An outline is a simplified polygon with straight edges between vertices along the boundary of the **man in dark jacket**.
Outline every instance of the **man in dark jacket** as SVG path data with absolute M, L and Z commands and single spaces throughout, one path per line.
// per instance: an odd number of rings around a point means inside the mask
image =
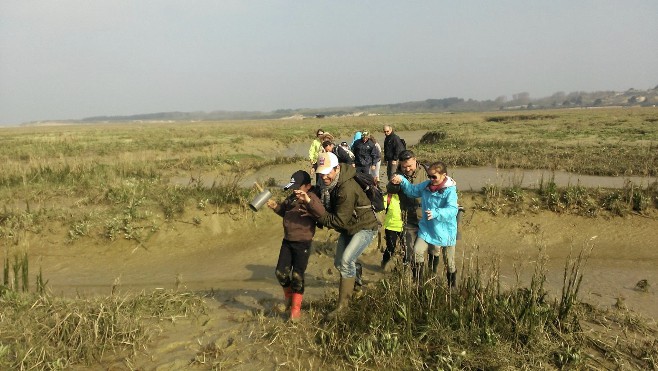
M 393 128 L 389 125 L 385 125 L 383 129 L 385 135 L 384 146 L 384 160 L 387 164 L 387 177 L 389 181 L 397 169 L 399 154 L 406 149 L 400 138 L 397 134 L 393 132 Z
M 339 164 L 337 157 L 332 153 L 322 153 L 318 159 L 317 173 L 322 174 L 322 179 L 325 186 L 322 190 L 320 199 L 323 205 L 316 205 L 312 199 L 304 192 L 296 192 L 300 201 L 305 202 L 310 212 L 322 226 L 334 229 L 340 233 L 333 263 L 340 273 L 339 297 L 336 309 L 327 315 L 329 319 L 334 318 L 347 307 L 354 288 L 356 276 L 356 261 L 373 240 L 380 226 L 369 199 L 361 187 L 354 178 L 356 172 L 354 168 L 346 164 Z M 326 211 L 322 211 L 319 206 L 323 206 Z
M 355 142 L 352 147 L 352 152 L 354 153 L 356 170 L 358 172 L 369 174 L 371 170 L 375 170 L 377 164 L 381 158 L 381 154 L 372 141 L 369 140 L 369 131 L 363 131 L 361 139 Z
M 413 250 L 417 237 L 419 226 L 419 220 L 423 217 L 421 207 L 421 198 L 411 198 L 405 195 L 402 191 L 400 185 L 389 182 L 387 185 L 387 192 L 393 194 L 399 195 L 402 218 L 404 224 L 403 235 L 406 248 L 405 255 L 408 259 L 413 256 Z M 396 174 L 400 174 L 413 184 L 419 184 L 429 179 L 424 167 L 418 162 L 414 153 L 408 149 L 400 153 L 399 159 L 399 164 Z

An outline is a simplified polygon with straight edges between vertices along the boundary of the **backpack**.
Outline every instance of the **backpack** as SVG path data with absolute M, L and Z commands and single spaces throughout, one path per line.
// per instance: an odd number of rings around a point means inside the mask
M 341 148 L 344 149 L 351 159 L 353 160 L 355 159 L 355 155 L 354 154 L 348 146 L 343 146 L 341 143 Z
M 400 142 L 401 142 L 403 146 L 403 150 L 406 150 L 406 141 L 402 138 L 400 138 Z
M 369 174 L 357 172 L 354 177 L 354 178 L 369 199 L 371 203 L 372 207 L 375 212 L 379 212 L 385 209 L 383 197 L 383 192 L 379 188 L 375 182 L 373 177 Z

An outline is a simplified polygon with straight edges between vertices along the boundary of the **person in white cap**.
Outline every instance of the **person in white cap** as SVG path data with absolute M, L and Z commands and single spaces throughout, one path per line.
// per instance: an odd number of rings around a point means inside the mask
M 318 158 L 317 174 L 321 174 L 324 186 L 320 198 L 322 205 L 316 205 L 314 199 L 307 192 L 296 191 L 299 200 L 307 204 L 310 211 L 324 227 L 332 228 L 340 233 L 333 263 L 340 273 L 339 296 L 336 309 L 327 315 L 329 319 L 335 318 L 347 308 L 355 285 L 357 270 L 356 261 L 367 247 L 373 240 L 379 227 L 371 202 L 361 187 L 354 178 L 356 171 L 354 167 L 346 164 L 339 164 L 338 158 L 332 153 L 324 152 Z M 324 206 L 324 210 L 320 206 Z
M 275 200 L 269 199 L 266 205 L 283 218 L 284 235 L 281 246 L 275 273 L 277 280 L 283 289 L 286 306 L 286 310 L 290 309 L 290 321 L 297 321 L 301 315 L 301 307 L 304 291 L 304 277 L 310 254 L 311 245 L 316 229 L 316 220 L 310 216 L 307 210 L 307 205 L 298 201 L 294 192 L 279 204 Z M 310 174 L 300 169 L 292 175 L 289 183 L 282 188 L 286 190 L 300 191 L 308 194 L 310 198 L 310 204 L 315 204 L 319 210 L 323 210 L 321 203 L 312 186 Z

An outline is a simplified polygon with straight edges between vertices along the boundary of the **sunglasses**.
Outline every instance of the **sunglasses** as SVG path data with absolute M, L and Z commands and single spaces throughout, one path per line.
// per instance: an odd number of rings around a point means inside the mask
M 320 136 L 325 134 L 322 132 L 318 133 L 317 132 L 317 136 Z
M 436 180 L 440 177 L 437 175 L 428 175 L 430 179 L 435 180 Z

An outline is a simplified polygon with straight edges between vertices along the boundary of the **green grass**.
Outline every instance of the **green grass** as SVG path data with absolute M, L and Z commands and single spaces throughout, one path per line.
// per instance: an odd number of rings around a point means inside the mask
M 409 272 L 400 271 L 365 289 L 365 294 L 353 300 L 347 313 L 335 321 L 326 321 L 324 315 L 336 306 L 334 298 L 326 298 L 306 303 L 304 309 L 305 320 L 294 326 L 281 322 L 279 318 L 261 317 L 256 325 L 254 338 L 267 345 L 266 349 L 276 355 L 280 365 L 302 364 L 299 358 L 313 360 L 316 365 L 342 369 L 445 370 L 518 369 L 576 369 L 629 367 L 641 369 L 655 369 L 658 346 L 655 342 L 656 330 L 628 313 L 603 311 L 579 302 L 578 293 L 591 246 L 587 246 L 577 257 L 571 257 L 565 262 L 563 288 L 559 297 L 551 298 L 544 287 L 546 280 L 542 259 L 538 259 L 529 282 L 518 282 L 510 287 L 503 285 L 497 265 L 462 267 L 458 289 L 448 289 L 442 277 L 427 276 L 420 285 L 411 282 Z M 604 324 L 612 327 L 612 322 L 618 328 L 625 328 L 630 338 L 622 339 L 612 333 L 586 331 L 590 326 Z M 630 337 L 647 336 L 648 342 L 638 342 Z

